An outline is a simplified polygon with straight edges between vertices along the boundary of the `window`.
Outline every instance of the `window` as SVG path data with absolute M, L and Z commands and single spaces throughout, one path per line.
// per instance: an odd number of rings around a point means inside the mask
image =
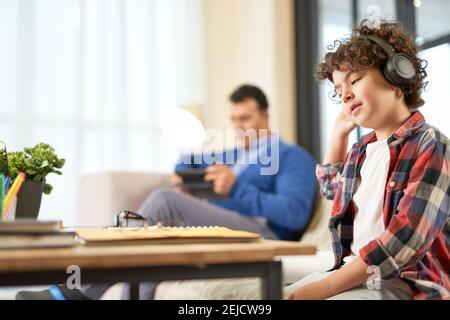
M 62 176 L 49 176 L 49 181 L 54 187 L 52 195 L 43 197 L 40 219 L 63 219 L 67 226 L 74 222 L 79 178 L 83 174 L 107 170 L 121 170 L 170 171 L 178 155 L 178 150 L 168 144 L 160 132 L 158 123 L 159 113 L 168 108 L 176 108 L 191 104 L 200 105 L 204 103 L 202 0 L 72 0 L 24 1 L 4 0 L 0 2 L 0 102 L 0 139 L 6 142 L 9 150 L 18 150 L 42 141 L 51 144 L 60 156 L 67 160 Z
M 429 82 L 427 88 L 423 94 L 423 98 L 425 101 L 425 105 L 420 109 L 428 123 L 438 128 L 448 137 L 450 137 L 450 125 L 448 121 L 450 118 L 450 110 L 448 106 L 448 88 L 450 81 L 450 44 L 444 44 L 426 50 L 421 53 L 421 58 L 426 59 L 428 62 L 427 73 L 428 75 L 426 80 Z
M 423 95 L 426 104 L 420 110 L 424 115 L 427 121 L 441 130 L 446 136 L 450 136 L 450 126 L 447 120 L 450 116 L 447 100 L 448 84 L 450 80 L 450 23 L 448 17 L 450 10 L 450 2 L 446 0 L 429 1 L 425 0 L 418 1 L 414 1 L 416 8 L 417 32 L 418 36 L 417 40 L 418 44 L 426 48 L 420 53 L 420 57 L 428 61 L 427 74 L 427 78 L 428 84 Z
M 352 22 L 351 11 L 351 1 L 343 1 L 321 0 L 319 6 L 319 48 L 318 52 L 321 59 L 324 57 L 325 53 L 329 51 L 327 47 L 333 43 L 337 39 L 350 35 Z M 333 101 L 330 97 L 334 89 L 333 84 L 328 81 L 324 81 L 320 85 L 319 91 L 320 111 L 321 145 L 321 159 L 322 159 L 328 147 L 328 143 L 333 127 L 334 121 L 341 109 L 341 105 Z
M 421 44 L 450 34 L 450 21 L 449 17 L 450 13 L 450 1 L 446 0 L 416 0 L 414 1 L 416 8 L 416 16 L 417 34 L 419 38 L 419 44 Z

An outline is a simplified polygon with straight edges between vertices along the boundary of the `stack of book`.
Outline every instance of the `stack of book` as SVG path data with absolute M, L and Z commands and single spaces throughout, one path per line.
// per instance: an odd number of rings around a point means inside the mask
M 74 237 L 74 233 L 65 231 L 61 221 L 46 221 L 24 220 L 18 220 L 14 221 L 0 221 L 0 249 L 36 248 L 70 247 L 76 244 Z

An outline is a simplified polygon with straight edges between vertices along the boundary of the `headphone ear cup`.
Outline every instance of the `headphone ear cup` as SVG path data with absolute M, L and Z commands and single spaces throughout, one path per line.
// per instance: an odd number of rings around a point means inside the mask
M 388 83 L 397 87 L 401 87 L 405 82 L 403 78 L 398 75 L 393 64 L 392 59 L 388 59 L 383 66 L 382 70 L 383 72 L 384 77 Z
M 401 87 L 407 84 L 414 78 L 415 74 L 415 70 L 412 62 L 409 57 L 403 54 L 396 54 L 387 60 L 383 67 L 383 73 L 386 80 L 391 84 L 398 87 Z

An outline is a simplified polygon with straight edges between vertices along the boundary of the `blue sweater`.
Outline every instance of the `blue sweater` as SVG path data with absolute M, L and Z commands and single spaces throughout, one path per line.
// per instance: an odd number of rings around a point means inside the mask
M 282 240 L 296 240 L 300 232 L 307 224 L 312 213 L 317 184 L 315 173 L 316 161 L 308 152 L 301 147 L 287 144 L 280 141 L 279 148 L 279 159 L 276 166 L 272 163 L 264 165 L 259 161 L 246 167 L 239 173 L 227 200 L 213 201 L 211 203 L 229 210 L 234 210 L 245 216 L 260 217 L 266 218 L 272 231 Z M 175 169 L 196 168 L 206 168 L 207 166 L 202 157 L 197 157 L 195 162 L 193 155 L 183 155 Z M 261 169 L 270 167 L 278 167 L 277 173 L 270 175 L 261 175 Z M 224 160 L 227 153 L 237 154 L 237 150 L 230 150 L 223 153 Z M 271 154 L 270 143 L 267 154 Z M 200 164 L 198 158 L 203 159 Z

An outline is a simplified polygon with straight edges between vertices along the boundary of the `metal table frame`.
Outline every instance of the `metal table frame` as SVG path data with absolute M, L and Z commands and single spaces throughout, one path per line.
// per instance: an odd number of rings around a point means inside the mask
M 202 279 L 252 277 L 258 277 L 262 278 L 262 298 L 266 300 L 278 300 L 282 299 L 282 270 L 280 261 L 264 261 L 262 262 L 241 263 L 237 262 L 225 264 L 212 264 L 201 266 L 160 266 L 111 268 L 81 269 L 81 279 L 82 283 L 111 283 L 126 282 L 130 283 L 130 300 L 139 300 L 139 283 L 147 281 L 150 282 L 157 282 L 171 280 L 179 280 Z M 50 271 L 10 272 L 0 273 L 0 286 L 43 285 L 47 284 L 51 285 L 65 282 L 70 275 L 63 270 Z

